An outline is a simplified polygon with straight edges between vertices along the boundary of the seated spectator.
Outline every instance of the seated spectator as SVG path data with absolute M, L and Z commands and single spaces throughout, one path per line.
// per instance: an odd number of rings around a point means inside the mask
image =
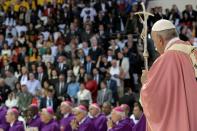
M 29 73 L 29 79 L 26 84 L 27 86 L 28 92 L 32 94 L 32 95 L 36 95 L 36 93 L 38 93 L 41 89 L 41 82 L 40 84 L 39 80 L 35 79 L 35 75 L 33 73 Z
M 86 104 L 88 105 L 92 103 L 92 97 L 90 91 L 85 88 L 85 84 L 83 83 L 80 84 L 80 89 L 77 94 L 78 104 L 84 103 L 88 103 Z
M 98 91 L 97 102 L 99 105 L 103 105 L 103 103 L 107 102 L 111 103 L 112 101 L 112 91 L 107 87 L 107 83 L 104 81 L 102 81 L 101 84 L 101 89 Z
M 18 99 L 15 94 L 16 93 L 12 92 L 8 95 L 8 99 L 5 101 L 5 105 L 9 108 L 16 107 L 18 107 Z
M 28 92 L 27 85 L 23 84 L 21 86 L 21 92 L 18 93 L 18 105 L 19 109 L 23 111 L 26 110 L 31 103 L 32 101 L 32 95 Z

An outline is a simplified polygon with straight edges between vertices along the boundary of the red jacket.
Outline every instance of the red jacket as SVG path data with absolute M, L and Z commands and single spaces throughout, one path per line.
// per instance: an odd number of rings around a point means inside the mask
M 85 88 L 90 91 L 92 96 L 93 102 L 96 102 L 97 94 L 98 89 L 97 82 L 95 80 L 91 80 L 85 83 Z

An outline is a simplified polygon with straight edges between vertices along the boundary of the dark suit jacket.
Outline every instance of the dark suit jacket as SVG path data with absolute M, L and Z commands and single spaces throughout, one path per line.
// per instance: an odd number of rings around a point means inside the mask
M 66 94 L 67 90 L 67 84 L 68 83 L 64 82 L 64 86 L 61 90 L 61 91 L 60 93 L 60 89 L 59 85 L 60 87 L 60 82 L 58 80 L 58 82 L 55 86 L 55 95 L 56 97 L 63 96 Z
M 48 107 L 47 106 L 47 99 L 48 98 L 45 97 L 41 98 L 40 105 L 40 109 Z M 53 103 L 53 109 L 55 112 L 58 106 L 58 102 L 56 98 L 54 98 L 52 99 Z
M 84 66 L 86 73 L 88 73 L 87 70 L 88 72 L 87 65 L 89 63 L 86 62 L 85 61 Z M 91 70 L 90 68 L 91 72 L 90 74 L 92 74 L 93 68 L 95 68 L 95 64 L 91 63 Z
M 94 7 L 97 13 L 98 12 L 102 11 L 102 3 L 100 2 L 99 2 L 95 4 Z M 106 12 L 107 11 L 109 10 L 109 6 L 107 2 L 104 3 L 105 5 Z
M 90 55 L 93 61 L 97 62 L 99 56 L 102 55 L 102 50 L 99 48 L 98 48 L 95 50 L 93 50 L 92 47 L 89 51 L 89 55 Z
M 46 79 L 47 80 L 48 80 L 48 76 L 47 73 L 45 73 L 43 72 L 42 80 L 40 81 L 42 85 Z M 36 79 L 40 80 L 39 79 L 39 73 L 36 73 L 35 75 Z
M 97 98 L 97 102 L 100 106 L 101 105 L 105 102 L 107 102 L 111 103 L 112 97 L 112 91 L 110 89 L 106 89 L 105 95 L 103 95 L 103 90 L 99 90 L 98 93 Z
M 60 73 L 64 74 L 66 78 L 67 72 L 68 68 L 69 69 L 68 65 L 64 64 L 63 63 L 63 67 L 64 68 L 60 69 L 59 64 L 58 62 L 56 65 L 56 70 Z

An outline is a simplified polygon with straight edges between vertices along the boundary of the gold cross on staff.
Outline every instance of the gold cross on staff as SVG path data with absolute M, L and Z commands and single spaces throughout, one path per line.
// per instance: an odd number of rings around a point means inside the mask
M 143 29 L 141 35 L 141 39 L 143 39 L 144 47 L 144 51 L 143 53 L 144 59 L 145 68 L 148 72 L 148 58 L 149 56 L 147 48 L 147 28 L 148 30 L 147 25 L 147 21 L 149 16 L 154 16 L 154 15 L 148 12 L 146 12 L 145 6 L 143 2 L 141 4 L 143 11 L 137 12 L 136 11 L 135 15 L 139 15 L 140 20 L 143 25 Z M 144 20 L 142 19 L 142 15 L 144 16 Z

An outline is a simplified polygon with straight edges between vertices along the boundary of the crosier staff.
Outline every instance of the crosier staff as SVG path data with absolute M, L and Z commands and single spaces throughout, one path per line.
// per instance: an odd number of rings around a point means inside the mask
M 154 16 L 154 15 L 148 12 L 146 12 L 145 6 L 143 2 L 141 4 L 143 11 L 139 12 L 136 12 L 135 15 L 139 15 L 140 20 L 143 25 L 143 29 L 141 35 L 141 39 L 143 39 L 144 46 L 144 50 L 143 54 L 144 60 L 145 70 L 148 71 L 148 60 L 149 54 L 147 48 L 147 28 L 148 30 L 147 25 L 147 21 L 149 16 Z M 144 20 L 142 19 L 142 15 L 144 16 Z

